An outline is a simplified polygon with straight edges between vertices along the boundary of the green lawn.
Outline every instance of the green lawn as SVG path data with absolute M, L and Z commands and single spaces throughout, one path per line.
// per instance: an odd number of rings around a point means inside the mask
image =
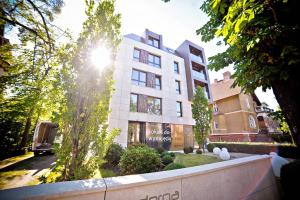
M 222 161 L 216 157 L 212 156 L 205 155 L 199 154 L 185 154 L 179 153 L 177 154 L 176 155 L 176 159 L 175 157 L 174 163 L 177 163 L 182 164 L 187 167 L 197 166 L 200 165 L 212 163 Z
M 22 161 L 31 157 L 33 157 L 33 152 L 30 152 L 26 153 L 26 154 L 13 157 L 0 161 L 0 169 L 4 168 L 8 166 L 16 163 Z

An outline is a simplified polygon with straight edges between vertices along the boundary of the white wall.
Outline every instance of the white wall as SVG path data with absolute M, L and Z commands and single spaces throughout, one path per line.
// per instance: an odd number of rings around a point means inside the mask
M 120 128 L 122 133 L 114 140 L 123 146 L 127 146 L 127 138 L 128 120 L 133 121 L 168 123 L 177 124 L 194 125 L 194 120 L 192 119 L 191 106 L 191 102 L 188 101 L 185 68 L 183 59 L 179 57 L 143 43 L 124 37 L 120 47 L 115 66 L 114 78 L 115 82 L 115 92 L 113 95 L 111 103 L 111 113 L 109 119 L 110 128 Z M 130 93 L 143 94 L 160 98 L 162 98 L 162 115 L 154 115 L 145 113 L 129 112 L 130 97 Z M 148 72 L 151 72 L 161 76 L 161 81 L 162 91 L 147 87 L 138 86 L 131 84 L 131 78 L 132 68 Z M 135 47 L 141 49 L 145 50 L 156 55 L 161 56 L 161 69 L 152 66 L 133 60 L 133 52 Z M 176 114 L 176 101 L 181 101 L 182 103 L 183 117 L 178 118 Z M 181 85 L 181 95 L 176 94 L 175 87 L 175 80 L 179 80 Z M 180 74 L 175 74 L 173 66 L 174 61 L 178 62 Z

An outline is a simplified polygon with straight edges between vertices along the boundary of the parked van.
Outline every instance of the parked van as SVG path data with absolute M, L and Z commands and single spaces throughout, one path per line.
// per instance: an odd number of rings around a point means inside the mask
M 43 122 L 39 122 L 36 127 L 34 133 L 32 147 L 32 151 L 33 151 L 35 156 L 39 155 L 41 153 L 53 153 L 53 145 L 56 133 L 57 133 L 58 125 L 54 123 L 46 121 L 41 121 Z

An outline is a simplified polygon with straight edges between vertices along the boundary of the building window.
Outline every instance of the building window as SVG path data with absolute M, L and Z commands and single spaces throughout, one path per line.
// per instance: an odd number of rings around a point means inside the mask
M 161 115 L 161 99 L 159 98 L 152 97 L 148 97 L 147 99 L 147 103 L 148 113 L 152 114 Z
M 144 72 L 133 69 L 132 72 L 132 83 L 136 85 L 145 86 L 146 86 L 146 73 Z
M 155 76 L 155 87 L 156 89 L 161 90 L 161 77 L 159 76 Z
M 157 48 L 159 48 L 159 43 L 160 43 L 158 39 L 152 38 L 154 37 L 149 36 L 148 39 L 148 44 Z
M 250 105 L 249 100 L 250 99 L 246 98 L 246 106 L 249 110 L 250 109 Z
M 181 92 L 180 81 L 175 80 L 177 81 L 175 81 L 176 92 L 177 94 L 181 94 Z
M 148 64 L 158 68 L 160 68 L 161 64 L 161 58 L 158 56 L 151 54 L 149 54 L 148 57 Z
M 218 113 L 218 107 L 216 103 L 213 104 L 213 109 L 214 113 Z
M 177 101 L 176 104 L 177 117 L 182 117 L 182 102 Z
M 179 74 L 179 66 L 178 62 L 174 62 L 174 72 L 177 74 Z
M 140 52 L 140 50 L 135 48 L 134 50 L 133 57 L 134 59 L 139 61 L 140 57 L 141 50 Z
M 130 111 L 133 112 L 137 112 L 138 105 L 137 101 L 138 103 L 138 95 L 136 94 L 131 94 L 130 99 Z
M 215 120 L 214 122 L 214 128 L 217 129 L 219 128 L 218 124 Z
M 250 128 L 256 128 L 256 123 L 254 117 L 251 115 L 249 115 L 249 124 Z

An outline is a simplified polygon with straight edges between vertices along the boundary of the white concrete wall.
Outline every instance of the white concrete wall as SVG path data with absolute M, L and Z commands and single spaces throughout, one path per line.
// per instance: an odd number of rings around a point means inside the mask
M 188 101 L 185 68 L 183 59 L 177 56 L 156 48 L 129 38 L 124 37 L 120 47 L 116 62 L 114 75 L 115 85 L 115 92 L 113 95 L 111 103 L 111 112 L 109 119 L 110 128 L 120 128 L 122 133 L 114 140 L 123 146 L 127 147 L 127 140 L 128 120 L 133 121 L 168 123 L 177 124 L 194 125 L 194 120 L 192 119 L 191 106 L 191 102 Z M 162 115 L 156 115 L 144 113 L 133 112 L 129 112 L 130 97 L 130 93 L 134 93 L 147 95 L 162 98 Z M 162 90 L 158 90 L 153 88 L 138 86 L 131 84 L 131 80 L 132 68 L 148 72 L 151 72 L 161 76 L 161 82 Z M 161 56 L 161 69 L 152 66 L 133 60 L 133 52 L 135 47 L 141 49 L 145 50 L 156 55 Z M 182 103 L 183 117 L 178 118 L 176 114 L 176 101 L 181 101 Z M 175 87 L 175 80 L 179 80 L 181 85 L 181 95 L 176 94 Z M 174 61 L 178 62 L 180 74 L 175 74 L 173 65 Z
M 279 196 L 275 179 L 271 166 L 270 156 L 266 155 L 259 155 L 248 157 L 205 165 L 181 169 L 169 171 L 109 178 L 93 180 L 74 181 L 26 187 L 0 191 L 0 199 L 70 199 L 74 200 L 79 199 L 86 199 L 127 200 L 132 199 L 140 200 L 169 199 L 196 200 L 200 199 L 211 200 L 235 200 L 239 199 L 258 200 L 278 200 Z

